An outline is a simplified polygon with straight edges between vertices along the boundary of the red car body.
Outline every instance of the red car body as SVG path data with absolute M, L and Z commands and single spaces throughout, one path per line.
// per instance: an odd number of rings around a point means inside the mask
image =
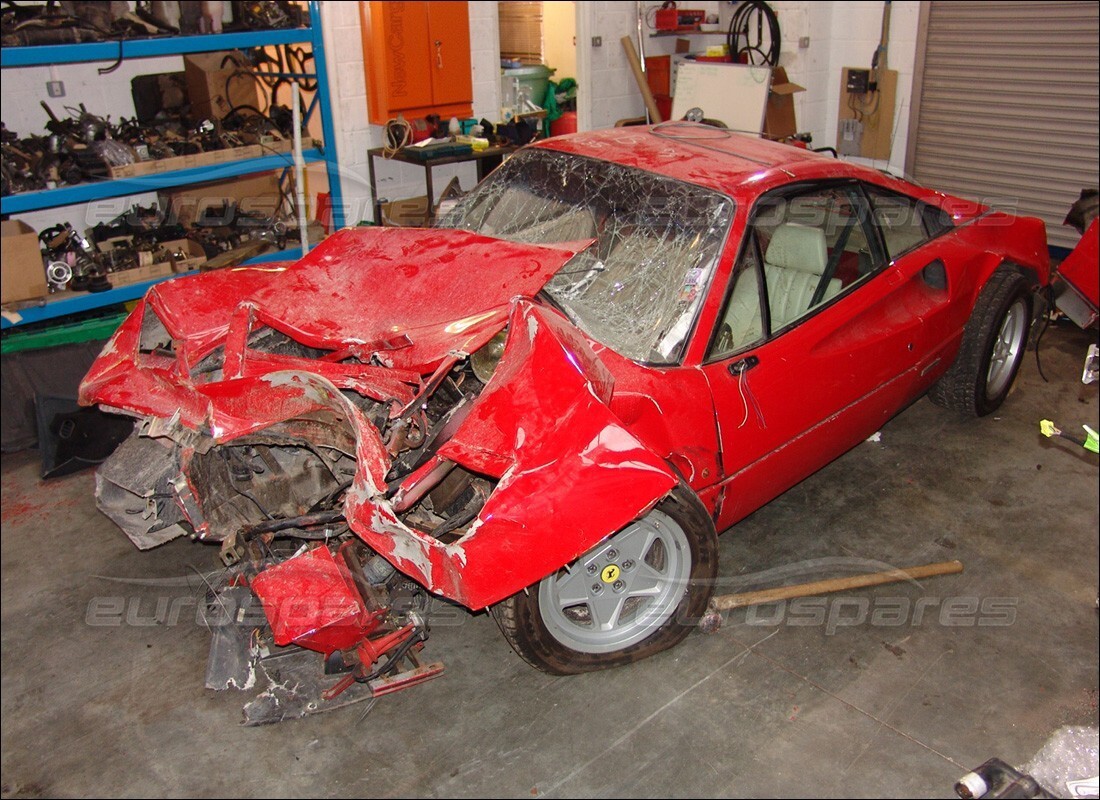
M 474 609 L 489 607 L 547 577 L 654 507 L 680 482 L 695 493 L 721 532 L 861 441 L 932 386 L 954 361 L 979 294 L 1001 264 L 1012 263 L 1033 287 L 1047 284 L 1049 267 L 1043 223 L 944 195 L 864 167 L 743 135 L 690 140 L 639 127 L 563 137 L 537 144 L 535 149 L 608 161 L 717 192 L 733 200 L 731 222 L 681 355 L 673 364 L 639 363 L 586 334 L 538 294 L 550 277 L 589 242 L 532 246 L 461 230 L 349 229 L 336 233 L 293 266 L 240 268 L 183 278 L 155 286 L 110 341 L 82 384 L 80 400 L 139 417 L 143 435 L 174 441 L 181 455 L 176 504 L 199 537 L 223 538 L 228 532 L 210 524 L 190 464 L 211 448 L 260 436 L 276 425 L 281 437 L 317 438 L 354 452 L 356 471 L 343 497 L 342 512 L 356 537 L 426 589 Z M 797 325 L 724 358 L 708 357 L 755 207 L 773 189 L 847 180 L 893 192 L 947 213 L 951 225 Z M 464 404 L 433 454 L 395 484 L 387 478 L 396 454 L 350 393 L 384 405 L 390 423 L 411 416 L 452 370 L 506 328 L 509 335 L 498 368 L 475 402 Z M 454 464 L 491 480 L 493 489 L 460 539 L 446 542 L 401 517 Z M 249 346 L 250 332 L 267 325 L 320 354 L 311 358 L 258 351 Z M 139 345 L 153 314 L 173 343 L 166 353 Z M 225 354 L 221 374 L 209 381 L 195 378 L 195 368 L 217 348 Z M 318 413 L 342 421 L 340 434 L 318 422 Z M 929 283 L 925 269 L 938 261 L 942 280 Z

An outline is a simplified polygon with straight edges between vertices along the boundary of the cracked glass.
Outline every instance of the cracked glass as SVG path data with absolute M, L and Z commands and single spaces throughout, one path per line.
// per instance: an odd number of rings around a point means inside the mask
M 733 216 L 734 204 L 730 198 L 708 189 L 616 163 L 544 149 L 528 149 L 513 156 L 439 222 L 440 226 L 464 229 L 512 241 L 548 245 L 595 241 L 565 264 L 542 290 L 588 336 L 631 360 L 656 364 L 678 363 L 711 280 Z

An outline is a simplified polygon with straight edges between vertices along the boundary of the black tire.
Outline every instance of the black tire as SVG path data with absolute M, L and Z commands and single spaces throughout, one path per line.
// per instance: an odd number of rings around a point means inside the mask
M 568 567 L 494 606 L 493 614 L 511 647 L 533 667 L 557 675 L 579 674 L 635 662 L 682 642 L 704 613 L 712 595 L 717 571 L 717 536 L 712 520 L 695 494 L 682 484 L 647 515 L 599 544 Z M 614 577 L 637 581 L 622 588 L 618 601 L 622 610 L 618 619 L 630 620 L 604 633 L 595 626 L 596 602 L 617 601 L 613 582 L 604 578 L 614 566 Z M 598 584 L 603 588 L 599 596 L 589 593 L 593 606 L 582 602 L 561 610 L 546 598 L 562 598 L 556 588 L 572 577 L 590 586 Z M 655 574 L 663 570 L 669 577 L 658 596 L 632 598 L 632 588 L 652 579 L 646 568 Z M 652 536 L 652 544 L 645 545 L 644 565 L 626 557 L 628 549 Z M 667 543 L 673 544 L 679 552 L 663 551 Z
M 971 316 L 965 327 L 961 346 L 953 364 L 930 390 L 929 397 L 937 405 L 971 416 L 985 416 L 998 409 L 1009 393 L 1024 357 L 1032 318 L 1033 302 L 1026 278 L 1010 266 L 1002 266 L 995 271 L 981 291 Z

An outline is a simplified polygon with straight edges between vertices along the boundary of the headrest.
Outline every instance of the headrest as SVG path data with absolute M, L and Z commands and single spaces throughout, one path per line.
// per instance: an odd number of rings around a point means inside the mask
M 827 249 L 824 231 L 818 228 L 794 224 L 783 224 L 776 228 L 768 245 L 764 263 L 768 265 L 819 275 L 824 273 L 827 262 Z

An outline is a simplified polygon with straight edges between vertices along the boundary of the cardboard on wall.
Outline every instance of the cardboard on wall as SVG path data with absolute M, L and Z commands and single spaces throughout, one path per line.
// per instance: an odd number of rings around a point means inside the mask
M 228 202 L 236 203 L 240 211 L 266 217 L 272 216 L 279 208 L 281 200 L 277 175 L 273 172 L 245 176 L 229 180 L 193 185 L 160 193 L 161 206 L 168 210 L 169 217 L 185 227 L 191 226 L 196 219 L 203 218 L 211 222 L 211 209 L 216 209 Z M 222 224 L 229 224 L 233 220 L 222 220 Z
M 235 75 L 238 71 L 236 64 L 247 63 L 247 59 L 237 51 L 221 51 L 210 53 L 198 53 L 184 56 L 184 73 L 192 116 L 196 120 L 209 119 L 221 120 L 234 108 L 245 105 L 261 108 L 256 81 L 247 75 Z
M 798 133 L 794 99 L 793 95 L 799 92 L 806 91 L 804 87 L 789 81 L 784 67 L 775 67 L 772 72 L 772 80 L 765 114 L 764 137 L 777 140 L 792 137 Z
M 0 266 L 0 303 L 8 303 L 45 297 L 48 292 L 45 270 L 37 234 L 33 228 L 20 220 L 6 220 L 0 223 L 0 238 L 2 242 L 2 262 Z

